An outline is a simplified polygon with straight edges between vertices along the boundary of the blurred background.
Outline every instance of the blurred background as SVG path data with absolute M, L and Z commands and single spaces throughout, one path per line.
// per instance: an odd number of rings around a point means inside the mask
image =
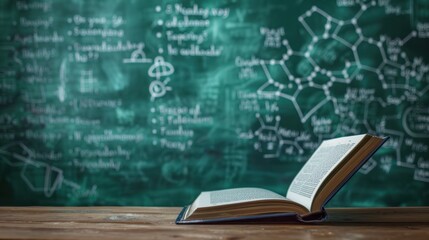
M 429 0 L 398 1 L 273 1 L 136 1 L 47 1 L 1 0 L 0 8 L 0 205 L 102 205 L 181 206 L 190 203 L 201 191 L 237 187 L 263 187 L 284 195 L 293 178 L 323 139 L 366 133 L 390 137 L 389 141 L 378 151 L 331 201 L 328 206 L 402 206 L 429 205 Z

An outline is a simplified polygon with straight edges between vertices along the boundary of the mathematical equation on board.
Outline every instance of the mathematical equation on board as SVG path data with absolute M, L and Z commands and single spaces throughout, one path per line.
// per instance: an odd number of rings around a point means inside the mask
M 352 1 L 338 0 L 331 3 L 302 4 L 291 16 L 282 2 L 274 13 L 269 8 L 277 6 L 275 2 L 257 8 L 244 4 L 210 3 L 139 3 L 115 2 L 111 4 L 89 3 L 70 3 L 71 10 L 67 11 L 54 2 L 16 1 L 3 3 L 1 23 L 5 28 L 1 35 L 0 126 L 0 165 L 16 173 L 17 180 L 28 187 L 28 191 L 42 193 L 46 199 L 65 191 L 66 197 L 98 199 L 113 182 L 96 180 L 106 172 L 123 181 L 138 182 L 153 198 L 152 203 L 158 203 L 156 194 L 159 181 L 174 185 L 192 185 L 191 174 L 218 181 L 221 171 L 221 184 L 232 185 L 244 176 L 252 164 L 274 163 L 284 167 L 292 162 L 302 164 L 324 139 L 367 132 L 390 136 L 383 153 L 372 158 L 360 170 L 360 174 L 396 174 L 397 170 L 413 176 L 408 180 L 421 184 L 429 183 L 429 108 L 429 58 L 424 50 L 429 37 L 428 3 L 419 0 L 408 4 L 392 1 Z M 390 20 L 406 26 L 397 31 L 384 26 Z M 80 11 L 82 4 L 88 11 Z M 252 156 L 261 157 L 253 162 Z M 139 178 L 130 180 L 135 174 Z

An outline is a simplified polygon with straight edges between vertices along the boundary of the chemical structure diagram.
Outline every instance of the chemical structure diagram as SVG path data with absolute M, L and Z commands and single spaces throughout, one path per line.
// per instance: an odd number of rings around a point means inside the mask
M 392 120 L 402 122 L 406 132 L 411 132 L 401 113 L 376 117 L 381 121 L 376 123 L 372 122 L 378 109 L 393 108 L 409 102 L 414 102 L 428 93 L 429 89 L 429 65 L 423 62 L 422 58 L 409 58 L 402 47 L 412 39 L 418 37 L 417 31 L 412 31 L 404 37 L 393 39 L 384 35 L 373 37 L 366 36 L 359 20 L 364 13 L 378 4 L 374 1 L 360 4 L 360 9 L 352 18 L 345 20 L 337 19 L 316 6 L 303 13 L 298 20 L 310 37 L 311 41 L 300 51 L 293 50 L 287 39 L 281 40 L 285 52 L 280 59 L 259 60 L 260 68 L 267 80 L 256 90 L 259 95 L 275 96 L 278 101 L 289 101 L 295 110 L 302 124 L 308 123 L 309 119 L 325 106 L 331 104 L 334 110 L 334 114 L 340 119 L 338 126 L 329 134 L 319 135 L 320 139 L 334 137 L 338 132 L 357 134 L 363 129 L 369 132 L 380 132 L 387 135 L 392 136 L 397 166 L 413 168 L 417 171 L 415 161 L 402 159 L 401 147 L 404 143 L 405 133 L 396 129 L 390 129 L 387 123 Z M 265 158 L 274 158 L 283 153 L 286 145 L 292 146 L 302 155 L 303 150 L 296 140 L 285 140 L 282 136 L 282 131 L 286 130 L 280 126 L 280 116 L 276 116 L 274 120 L 268 124 L 258 112 L 256 117 L 261 127 L 254 132 L 257 142 L 254 149 L 263 149 Z M 340 96 L 335 93 L 334 86 L 345 88 L 354 82 L 371 81 L 370 88 L 366 92 L 352 89 Z M 312 105 L 303 106 L 300 101 L 308 90 L 318 93 L 319 101 L 313 101 Z M 371 160 L 361 168 L 361 173 L 366 174 L 376 167 L 377 161 Z M 391 159 L 384 159 L 381 168 L 386 171 L 390 170 Z M 298 72 L 292 62 L 299 62 L 304 67 L 305 71 Z M 417 174 L 413 179 L 429 182 L 429 176 L 422 176 Z M 279 77 L 278 71 L 273 73 L 272 68 L 280 69 L 283 74 Z M 384 96 L 377 95 L 376 88 L 384 92 Z M 392 45 L 397 51 L 388 51 Z M 413 133 L 419 136 L 428 136 L 424 134 Z M 355 109 L 363 109 L 358 113 Z M 342 56 L 337 56 L 340 51 Z M 335 60 L 341 57 L 341 61 Z M 321 53 L 320 49 L 326 50 Z
M 54 166 L 48 164 L 41 161 L 33 160 L 34 152 L 21 142 L 14 142 L 0 147 L 0 159 L 9 166 L 14 167 L 21 168 L 20 176 L 31 191 L 36 192 L 42 192 L 46 197 L 50 197 L 58 190 L 65 186 L 70 188 L 75 191 L 83 190 L 81 186 L 74 182 L 64 178 L 63 170 Z M 42 182 L 35 179 L 39 176 L 44 177 Z M 35 175 L 35 173 L 42 173 L 39 175 Z
M 281 120 L 280 116 L 275 116 L 274 120 L 274 124 L 268 125 L 264 119 L 259 113 L 255 115 L 260 124 L 260 128 L 259 128 L 253 133 L 259 140 L 254 146 L 255 149 L 260 151 L 264 150 L 264 158 L 275 158 L 281 155 L 283 150 L 287 153 L 291 154 L 295 152 L 301 154 L 304 152 L 301 146 L 295 141 L 288 139 L 287 134 L 284 134 L 285 130 L 279 126 Z M 264 144 L 264 146 L 261 145 Z

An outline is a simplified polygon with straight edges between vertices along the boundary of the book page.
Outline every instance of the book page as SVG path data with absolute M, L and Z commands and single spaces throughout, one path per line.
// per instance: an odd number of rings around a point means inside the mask
M 324 180 L 329 174 L 353 148 L 365 135 L 356 135 L 358 136 L 345 137 L 323 141 L 317 150 L 313 154 L 296 176 L 290 186 L 287 195 L 287 199 L 300 203 L 309 210 L 311 209 L 311 205 L 316 192 Z
M 251 201 L 262 200 L 277 199 L 286 200 L 285 197 L 271 191 L 265 189 L 257 188 L 236 188 L 232 189 L 228 189 L 208 192 L 202 192 L 195 201 L 192 205 L 187 215 L 191 214 L 196 208 L 222 205 L 238 203 L 246 202 Z
M 265 189 L 257 188 L 237 188 L 233 189 L 228 189 L 216 191 L 209 192 L 210 194 L 210 205 L 221 205 L 225 204 L 243 202 L 247 201 L 251 201 L 265 199 L 285 199 L 285 197 L 271 191 Z

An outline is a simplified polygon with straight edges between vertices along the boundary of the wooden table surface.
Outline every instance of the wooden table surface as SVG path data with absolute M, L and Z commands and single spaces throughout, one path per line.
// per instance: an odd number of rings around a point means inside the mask
M 153 207 L 0 207 L 0 239 L 99 239 L 103 240 L 114 239 L 169 239 L 173 238 L 194 239 L 314 239 L 370 239 L 374 238 L 383 239 L 429 239 L 429 207 L 407 208 L 337 208 L 327 209 L 329 220 L 321 224 L 233 224 L 203 225 L 176 225 L 174 221 L 181 208 Z

